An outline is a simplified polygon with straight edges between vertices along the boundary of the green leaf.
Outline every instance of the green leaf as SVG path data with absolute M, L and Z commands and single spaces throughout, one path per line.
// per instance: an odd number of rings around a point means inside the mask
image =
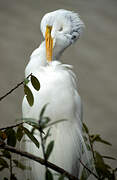
M 11 146 L 15 147 L 16 143 L 16 133 L 14 129 L 10 128 L 9 127 L 6 131 L 5 129 L 5 132 L 7 136 L 7 144 Z
M 23 127 L 23 129 L 25 133 L 31 140 L 37 147 L 38 149 L 39 147 L 39 142 L 38 141 L 33 135 L 27 128 Z
M 87 170 L 85 169 L 87 168 L 83 168 L 80 180 L 87 180 L 91 173 Z
M 44 129 L 51 120 L 49 117 L 42 117 L 42 118 L 39 124 L 42 130 L 43 129 Z
M 49 136 L 50 136 L 50 132 L 51 128 L 50 127 L 47 131 L 47 132 L 43 139 L 46 141 Z
M 111 144 L 107 141 L 103 140 L 100 136 L 101 135 L 95 134 L 97 135 L 92 135 L 91 138 L 92 143 L 96 141 L 97 142 L 103 143 L 109 145 L 113 145 Z
M 108 156 L 101 156 L 106 159 L 117 160 L 116 158 Z
M 29 125 L 34 126 L 39 128 L 39 124 L 36 119 L 30 118 L 22 118 L 21 121 L 22 119 L 24 123 L 28 123 Z
M 26 166 L 17 160 L 15 158 L 13 161 L 17 168 L 19 168 L 23 170 L 29 169 L 30 168 Z
M 44 114 L 48 104 L 45 104 L 41 110 L 40 115 L 40 119 L 39 117 L 40 124 L 41 122 L 42 118 Z
M 64 174 L 62 175 L 60 175 L 58 179 L 59 180 L 64 180 L 65 176 Z
M 102 156 L 97 152 L 95 150 L 95 164 L 96 170 L 99 176 L 103 177 L 104 178 L 111 176 L 110 175 L 110 173 L 107 166 L 104 161 Z
M 91 149 L 90 145 L 86 143 L 87 150 L 90 151 L 91 151 Z
M 30 106 L 33 106 L 34 102 L 34 98 L 32 93 L 30 89 L 27 85 L 24 85 L 24 92 L 26 96 L 28 102 Z
M 36 119 L 28 118 L 24 118 L 22 119 L 23 121 L 24 122 L 32 126 L 33 128 L 31 132 L 33 134 L 35 129 L 36 129 L 42 133 L 45 134 L 42 130 L 42 129 L 38 122 L 36 122 L 37 120 Z
M 38 91 L 39 91 L 40 87 L 40 82 L 39 81 L 35 76 L 31 75 L 31 82 L 34 88 Z
M 53 122 L 46 125 L 45 128 L 46 128 L 59 123 L 65 121 L 67 121 L 67 119 L 60 119 L 62 120 L 58 120 Z
M 84 141 L 86 142 L 88 140 L 86 136 L 83 136 Z
M 53 180 L 53 176 L 50 170 L 47 169 L 46 172 L 46 180 Z
M 0 158 L 0 166 L 4 167 L 5 168 L 9 168 L 9 166 L 7 162 L 7 161 L 2 158 Z
M 88 128 L 85 123 L 83 123 L 83 127 L 86 133 L 89 134 L 89 132 Z
M 17 132 L 16 136 L 18 141 L 20 142 L 24 134 L 23 131 L 22 125 L 20 125 L 17 130 Z
M 24 79 L 24 83 L 26 86 L 29 82 L 29 79 L 27 78 Z
M 46 152 L 46 158 L 48 159 L 53 149 L 54 145 L 54 141 L 52 141 L 48 144 Z

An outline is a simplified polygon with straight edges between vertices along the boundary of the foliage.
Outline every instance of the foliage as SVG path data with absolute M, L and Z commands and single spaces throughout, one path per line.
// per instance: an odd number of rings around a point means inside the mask
M 93 156 L 95 169 L 98 176 L 98 179 L 103 180 L 116 180 L 116 174 L 117 168 L 115 169 L 114 169 L 109 165 L 111 164 L 107 164 L 104 159 L 106 159 L 117 160 L 114 158 L 109 156 L 103 155 L 102 155 L 94 149 L 95 142 L 96 143 L 103 143 L 103 144 L 111 146 L 111 143 L 101 138 L 102 137 L 98 134 L 90 134 L 88 127 L 83 122 L 83 128 L 85 135 L 84 137 L 86 145 L 88 145 L 88 141 L 90 145 L 87 149 L 92 152 Z
M 19 142 L 20 144 L 23 139 L 24 135 L 28 137 L 35 145 L 39 149 L 41 145 L 42 147 L 43 153 L 43 157 L 45 161 L 45 179 L 48 180 L 52 180 L 54 179 L 54 175 L 47 166 L 47 162 L 49 158 L 50 157 L 54 147 L 54 140 L 50 141 L 47 145 L 47 140 L 50 135 L 51 137 L 51 126 L 55 125 L 57 123 L 62 123 L 62 121 L 66 121 L 66 119 L 63 119 L 52 122 L 50 118 L 45 116 L 44 115 L 48 104 L 46 104 L 42 109 L 39 116 L 38 122 L 34 119 L 28 118 L 20 119 L 20 123 L 15 125 L 0 129 L 0 172 L 2 172 L 6 168 L 9 172 L 9 179 L 12 180 L 18 180 L 17 174 L 14 173 L 14 169 L 17 168 L 23 170 L 27 170 L 31 171 L 31 168 L 26 166 L 12 155 L 12 152 L 8 152 L 10 151 L 4 149 L 4 144 L 8 145 L 12 147 L 16 147 Z M 83 168 L 80 180 L 87 180 L 90 175 L 92 174 L 96 179 L 101 180 L 116 180 L 116 174 L 117 168 L 113 169 L 110 165 L 105 162 L 105 159 L 116 160 L 115 158 L 106 155 L 102 155 L 98 152 L 96 151 L 94 147 L 95 143 L 103 143 L 103 144 L 111 146 L 111 144 L 107 141 L 101 138 L 102 137 L 98 134 L 90 134 L 90 132 L 86 124 L 83 124 L 84 138 L 85 143 L 88 151 L 92 153 L 93 159 L 92 163 L 94 162 L 95 171 L 92 170 L 94 169 L 89 169 L 89 168 L 86 164 L 85 166 L 81 160 L 79 160 Z M 34 89 L 38 91 L 40 90 L 40 83 L 36 77 L 31 74 L 15 87 L 5 95 L 4 96 L 0 98 L 1 100 L 22 84 L 24 85 L 24 92 L 26 96 L 26 98 L 30 106 L 33 106 L 34 102 L 34 98 L 29 85 L 31 83 Z M 58 180 L 62 180 L 66 179 L 65 174 L 54 174 L 58 176 Z M 35 136 L 35 130 L 40 132 L 40 143 L 38 140 Z M 25 123 L 31 126 L 32 126 L 32 130 L 30 130 L 24 126 Z M 4 176 L 3 180 L 8 180 L 8 178 Z

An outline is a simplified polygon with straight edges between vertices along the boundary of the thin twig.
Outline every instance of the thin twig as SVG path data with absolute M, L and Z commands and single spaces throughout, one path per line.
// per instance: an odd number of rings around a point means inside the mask
M 24 151 L 21 151 L 11 146 L 10 146 L 3 144 L 4 145 L 0 145 L 0 149 L 4 149 L 16 154 L 18 154 L 24 157 L 28 158 L 37 162 L 40 163 L 40 164 L 45 166 L 45 160 L 41 158 L 31 154 Z M 47 164 L 46 164 L 48 168 L 49 168 L 61 174 L 63 174 L 71 180 L 79 180 L 79 179 L 75 177 L 66 171 L 62 168 L 55 165 L 54 164 L 47 161 Z
M 98 176 L 87 167 L 81 160 L 80 158 L 79 160 L 83 167 L 89 171 L 93 176 L 94 174 L 94 178 L 95 177 L 99 180 L 101 180 Z
M 22 81 L 15 86 L 15 87 L 10 90 L 4 95 L 0 97 L 0 101 L 1 101 L 7 96 L 10 94 L 20 86 L 24 83 L 24 80 Z M 29 74 L 31 75 L 27 76 L 28 79 L 32 74 Z
M 0 129 L 1 131 L 9 128 L 14 128 L 24 123 L 25 122 L 20 122 L 20 123 L 13 125 L 1 128 Z

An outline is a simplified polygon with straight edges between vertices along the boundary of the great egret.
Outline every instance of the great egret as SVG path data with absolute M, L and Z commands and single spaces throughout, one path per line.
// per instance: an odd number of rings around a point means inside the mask
M 45 39 L 41 44 L 32 54 L 29 62 L 25 70 L 25 78 L 31 73 L 39 79 L 41 86 L 40 91 L 36 91 L 29 82 L 28 86 L 29 86 L 34 96 L 34 104 L 31 108 L 27 101 L 26 97 L 24 97 L 22 106 L 23 118 L 32 118 L 38 120 L 40 112 L 42 108 L 45 104 L 49 103 L 45 112 L 45 116 L 49 117 L 54 121 L 61 119 L 67 119 L 67 122 L 63 122 L 53 127 L 51 131 L 51 136 L 48 141 L 52 138 L 55 142 L 54 149 L 50 157 L 49 161 L 63 168 L 73 175 L 77 177 L 79 176 L 80 168 L 79 158 L 83 158 L 82 155 L 82 146 L 84 150 L 85 163 L 89 163 L 89 160 L 82 133 L 82 105 L 80 97 L 77 91 L 77 85 L 76 77 L 72 70 L 72 65 L 63 64 L 58 61 L 64 50 L 77 40 L 79 38 L 84 27 L 84 24 L 77 14 L 73 12 L 66 10 L 61 9 L 53 12 L 48 13 L 42 18 L 41 25 L 41 30 Z M 44 168 L 40 165 L 35 162 L 29 162 L 32 169 L 30 176 L 30 180 L 44 180 Z M 34 154 L 38 156 L 42 155 L 41 149 L 38 150 L 32 143 L 26 141 L 26 147 L 29 152 Z M 39 136 L 36 137 L 39 139 Z

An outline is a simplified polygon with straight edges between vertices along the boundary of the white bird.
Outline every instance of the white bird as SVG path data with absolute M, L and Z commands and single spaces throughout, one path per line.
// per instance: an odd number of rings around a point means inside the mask
M 80 167 L 79 158 L 83 158 L 82 155 L 82 147 L 84 150 L 85 164 L 89 163 L 89 159 L 83 138 L 82 129 L 82 105 L 80 97 L 77 90 L 77 82 L 76 77 L 72 70 L 72 65 L 63 64 L 58 60 L 62 54 L 64 50 L 77 40 L 78 40 L 84 27 L 84 24 L 77 14 L 73 12 L 66 10 L 61 9 L 53 12 L 48 13 L 42 18 L 41 25 L 41 30 L 45 39 L 37 49 L 33 51 L 28 64 L 25 70 L 25 78 L 31 73 L 36 77 L 37 77 L 41 85 L 40 91 L 36 91 L 29 82 L 28 86 L 29 86 L 34 96 L 34 104 L 31 108 L 28 103 L 26 97 L 24 97 L 22 105 L 23 118 L 32 118 L 38 121 L 40 112 L 42 108 L 45 104 L 49 103 L 47 107 L 44 115 L 50 117 L 53 122 L 60 119 L 67 119 L 67 121 L 58 124 L 52 127 L 51 133 L 51 137 L 49 137 L 48 142 L 53 139 L 55 142 L 54 148 L 49 160 L 49 161 L 63 168 L 70 173 L 77 177 L 81 176 L 80 175 Z M 31 180 L 44 180 L 44 167 L 35 162 L 29 161 L 31 168 L 32 166 L 32 170 L 29 175 Z M 26 147 L 27 151 L 33 154 L 38 156 L 42 156 L 41 148 L 37 149 L 34 144 L 30 142 L 26 142 Z M 36 138 L 39 139 L 39 135 L 36 135 Z M 49 39 L 49 45 L 48 42 L 48 37 Z

